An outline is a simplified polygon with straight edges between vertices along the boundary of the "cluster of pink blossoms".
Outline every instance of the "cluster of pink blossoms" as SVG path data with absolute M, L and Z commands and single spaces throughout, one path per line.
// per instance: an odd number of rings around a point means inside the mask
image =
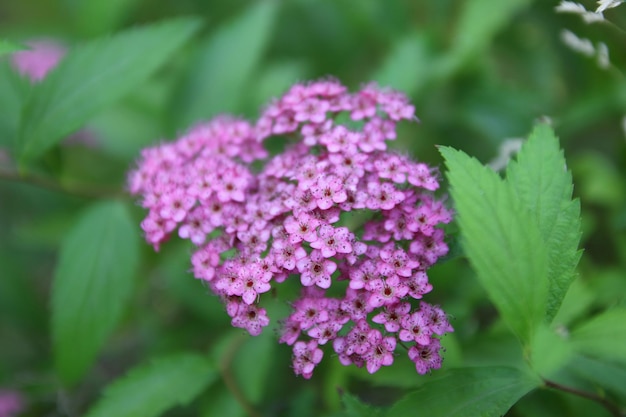
M 194 276 L 207 282 L 211 290 L 222 298 L 233 326 L 246 329 L 251 335 L 257 335 L 270 323 L 265 309 L 259 306 L 260 295 L 286 280 L 299 280 L 303 287 L 301 297 L 292 303 L 293 311 L 283 322 L 280 342 L 293 346 L 294 373 L 308 379 L 323 357 L 321 346 L 330 343 L 342 364 L 365 365 L 370 374 L 393 363 L 397 340 L 403 342 L 419 374 L 441 366 L 439 335 L 453 331 L 442 309 L 421 301 L 415 309 L 409 300 L 419 300 L 432 289 L 425 271 L 448 251 L 440 225 L 451 221 L 451 213 L 431 193 L 439 187 L 437 173 L 425 164 L 413 162 L 406 156 L 387 150 L 386 141 L 396 139 L 396 123 L 402 119 L 415 120 L 414 108 L 402 93 L 369 85 L 353 94 L 333 79 L 294 85 L 284 96 L 267 107 L 256 124 L 230 117 L 221 117 L 195 127 L 175 141 L 143 150 L 137 169 L 129 175 L 130 192 L 141 195 L 141 204 L 150 212 L 141 224 L 147 241 L 157 249 L 177 229 L 179 237 L 191 240 L 197 247 L 191 258 Z M 291 141 L 282 153 L 269 157 L 262 143 L 273 136 L 282 136 Z M 359 232 L 346 226 L 355 212 L 371 214 Z M 347 127 L 336 120 L 346 114 L 356 127 Z M 263 168 L 256 169 L 259 160 L 267 160 Z
M 6 390 L 0 389 L 0 417 L 12 417 L 16 416 L 23 411 L 24 407 L 24 400 L 22 396 L 19 392 L 11 390 Z
M 58 65 L 66 53 L 66 49 L 60 44 L 51 40 L 44 39 L 40 40 L 33 40 L 26 43 L 31 49 L 15 52 L 11 57 L 12 64 L 17 69 L 19 73 L 27 77 L 33 82 L 38 82 L 44 79 L 48 72 Z

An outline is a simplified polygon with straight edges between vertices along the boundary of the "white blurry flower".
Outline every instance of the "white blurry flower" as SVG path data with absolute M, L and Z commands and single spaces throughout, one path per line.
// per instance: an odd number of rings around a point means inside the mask
M 595 49 L 592 43 L 589 39 L 584 38 L 580 38 L 575 34 L 568 30 L 564 29 L 561 33 L 561 38 L 564 43 L 573 50 L 587 56 L 592 57 L 596 54 Z
M 608 69 L 610 65 L 609 54 L 608 48 L 606 44 L 602 42 L 598 42 L 600 43 L 597 43 L 597 62 L 599 67 L 603 69 Z
M 561 3 L 555 8 L 556 12 L 563 13 L 571 13 L 582 14 L 587 12 L 586 8 L 582 4 L 569 1 L 561 1 Z
M 596 3 L 600 4 L 596 10 L 596 13 L 600 13 L 607 9 L 616 7 L 620 5 L 625 0 L 600 0 Z
M 517 154 L 521 148 L 524 141 L 524 138 L 508 138 L 503 141 L 500 146 L 498 155 L 487 164 L 490 167 L 495 171 L 500 171 L 507 167 L 509 161 L 513 155 Z
M 555 11 L 561 13 L 568 13 L 577 14 L 581 16 L 585 23 L 589 24 L 591 23 L 604 21 L 604 17 L 601 13 L 589 11 L 585 8 L 582 4 L 569 1 L 562 1 L 556 8 L 555 6 Z

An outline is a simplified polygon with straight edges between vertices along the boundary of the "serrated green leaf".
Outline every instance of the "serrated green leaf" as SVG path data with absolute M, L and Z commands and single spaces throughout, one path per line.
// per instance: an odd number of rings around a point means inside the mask
M 18 51 L 23 50 L 28 48 L 20 44 L 3 39 L 0 39 L 0 57 L 5 56 L 3 55 L 11 54 Z
M 125 206 L 121 202 L 108 201 L 94 204 L 85 212 L 69 232 L 62 245 L 52 287 L 52 331 L 55 366 L 62 380 L 67 384 L 74 383 L 88 370 L 105 341 L 115 328 L 129 302 L 133 287 L 133 281 L 139 257 L 139 236 Z
M 574 271 L 581 255 L 578 246 L 581 234 L 580 205 L 578 200 L 572 200 L 573 183 L 571 173 L 567 170 L 563 153 L 559 148 L 558 140 L 549 125 L 541 124 L 536 126 L 528 140 L 522 147 L 515 161 L 511 161 L 507 168 L 507 181 L 514 189 L 518 197 L 532 214 L 540 230 L 548 255 L 548 272 L 549 284 L 548 301 L 546 314 L 549 322 L 554 318 L 571 283 L 575 276 Z
M 341 401 L 344 409 L 343 414 L 344 417 L 376 417 L 382 415 L 382 411 L 379 409 L 366 404 L 353 395 L 344 392 L 341 396 Z
M 444 376 L 434 381 L 425 383 L 416 391 L 409 394 L 392 406 L 385 417 L 403 417 L 415 415 L 418 409 L 420 415 L 435 417 L 494 417 L 503 415 L 523 396 L 540 385 L 540 379 L 514 368 L 500 367 L 486 367 L 484 368 L 468 368 L 452 370 Z
M 191 124 L 211 117 L 219 113 L 239 113 L 242 99 L 246 93 L 255 70 L 269 41 L 279 4 L 274 1 L 260 1 L 253 5 L 243 13 L 221 27 L 207 38 L 199 45 L 196 56 L 192 63 L 189 78 L 178 95 L 173 112 L 175 116 L 175 130 L 188 128 Z
M 390 54 L 386 58 L 382 65 L 371 78 L 376 81 L 382 86 L 388 86 L 402 91 L 410 95 L 414 94 L 429 82 L 433 68 L 431 55 L 429 50 L 424 32 L 415 32 L 399 40 L 393 47 Z
M 578 352 L 610 360 L 618 361 L 622 363 L 626 363 L 626 308 L 614 308 L 596 316 L 574 329 L 571 334 L 571 339 L 573 346 Z
M 445 159 L 448 170 L 447 175 L 451 185 L 451 192 L 458 215 L 457 219 L 461 230 L 463 247 L 484 288 L 507 324 L 524 343 L 529 342 L 535 330 L 544 321 L 548 284 L 547 278 L 548 262 L 545 245 L 543 245 L 539 230 L 530 214 L 516 197 L 514 193 L 496 173 L 462 152 L 449 148 L 439 149 Z
M 167 410 L 177 405 L 185 405 L 191 401 L 216 379 L 217 373 L 213 365 L 205 357 L 195 354 L 185 353 L 164 357 L 139 366 L 130 371 L 127 375 L 119 379 L 106 388 L 102 397 L 88 413 L 86 417 L 145 417 L 158 416 Z
M 21 162 L 27 162 L 39 156 L 67 135 L 82 126 L 90 117 L 126 94 L 164 63 L 174 50 L 183 44 L 201 25 L 197 19 L 177 19 L 127 30 L 109 38 L 102 38 L 89 42 L 70 51 L 57 68 L 51 71 L 44 80 L 33 88 L 33 93 L 25 105 L 22 113 L 19 137 L 19 152 Z

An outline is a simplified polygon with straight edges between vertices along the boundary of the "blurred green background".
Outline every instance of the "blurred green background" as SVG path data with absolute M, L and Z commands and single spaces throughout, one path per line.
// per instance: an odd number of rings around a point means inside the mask
M 574 194 L 582 200 L 584 254 L 579 277 L 558 320 L 565 326 L 609 305 L 626 304 L 626 114 L 626 31 L 626 5 L 604 12 L 611 24 L 585 24 L 578 16 L 555 13 L 556 1 L 502 0 L 286 0 L 282 1 L 202 0 L 11 0 L 0 3 L 0 37 L 18 42 L 46 36 L 70 46 L 132 26 L 180 16 L 199 16 L 205 21 L 202 31 L 144 84 L 90 121 L 84 129 L 95 137 L 95 146 L 61 145 L 46 154 L 37 169 L 54 183 L 84 186 L 104 194 L 124 188 L 125 175 L 143 146 L 174 138 L 196 121 L 226 112 L 256 118 L 262 105 L 297 81 L 333 76 L 353 89 L 372 80 L 405 91 L 415 104 L 420 124 L 403 124 L 394 147 L 432 165 L 442 164 L 436 144 L 454 146 L 486 162 L 496 157 L 505 139 L 525 137 L 538 120 L 552 120 L 575 180 Z M 238 394 L 264 415 L 330 415 L 339 411 L 338 386 L 375 404 L 388 404 L 422 380 L 406 359 L 372 377 L 363 369 L 344 368 L 329 356 L 310 382 L 295 378 L 291 373 L 288 348 L 277 345 L 273 333 L 252 339 L 231 328 L 220 303 L 189 275 L 189 246 L 172 240 L 157 255 L 145 244 L 132 307 L 88 377 L 74 389 L 61 389 L 51 368 L 48 294 L 59 245 L 76 216 L 92 199 L 4 178 L 0 179 L 0 386 L 25 391 L 29 404 L 28 416 L 79 415 L 97 398 L 101 387 L 147 356 L 186 349 L 210 350 L 241 391 L 237 392 L 222 380 L 187 408 L 172 410 L 168 415 L 247 415 Z M 457 258 L 435 267 L 430 275 L 435 288 L 427 301 L 440 304 L 454 317 L 455 334 L 446 338 L 447 352 L 444 367 L 502 361 L 517 354 L 515 341 L 495 321 L 496 315 L 463 259 Z M 604 415 L 597 406 L 565 395 L 543 392 L 522 400 L 509 415 L 567 415 L 569 410 L 582 410 L 591 415 Z M 565 29 L 608 46 L 612 67 L 601 70 L 595 58 L 585 57 L 562 44 L 561 32 Z M 276 302 L 275 311 L 286 313 L 287 305 Z M 138 234 L 142 210 L 135 210 Z M 595 9 L 595 2 L 584 1 L 589 10 Z

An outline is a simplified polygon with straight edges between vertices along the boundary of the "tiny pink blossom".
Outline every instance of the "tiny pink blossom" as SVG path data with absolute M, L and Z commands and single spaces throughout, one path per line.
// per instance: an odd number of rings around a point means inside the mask
M 231 320 L 231 324 L 235 327 L 246 329 L 252 336 L 258 336 L 262 331 L 263 327 L 266 327 L 269 323 L 266 310 L 262 308 L 259 308 L 255 305 L 245 305 L 240 307 L 235 317 Z
M 442 359 L 439 353 L 441 349 L 441 345 L 439 339 L 433 339 L 429 345 L 415 345 L 410 348 L 408 352 L 409 359 L 415 363 L 417 372 L 423 375 L 433 369 L 439 369 L 442 363 Z
M 400 340 L 405 341 L 414 341 L 421 345 L 428 345 L 431 341 L 432 330 L 427 319 L 426 319 L 421 311 L 417 311 L 408 316 L 403 317 L 400 323 L 402 328 L 399 333 Z
M 390 305 L 386 305 L 384 310 L 372 318 L 372 321 L 375 323 L 384 324 L 386 331 L 391 332 L 398 332 L 400 328 L 400 320 L 409 313 L 412 306 L 408 303 L 403 302 Z
M 258 263 L 255 263 L 246 265 L 239 270 L 239 279 L 241 280 L 243 288 L 242 298 L 245 303 L 249 305 L 255 302 L 259 294 L 264 293 L 270 290 L 271 286 L 269 283 L 271 275 L 263 274 L 263 271 Z
M 346 227 L 335 228 L 329 225 L 321 225 L 318 231 L 318 239 L 311 242 L 311 247 L 319 250 L 324 258 L 329 258 L 338 253 L 346 254 L 352 252 L 352 247 L 351 242 L 353 236 Z
M 333 206 L 334 203 L 342 203 L 348 198 L 339 177 L 332 175 L 329 176 L 323 176 L 319 178 L 316 185 L 311 188 L 311 192 L 316 199 L 317 205 L 320 209 L 325 210 Z
M 368 353 L 365 357 L 366 361 L 366 368 L 369 373 L 372 374 L 379 370 L 381 366 L 389 366 L 393 364 L 394 359 L 393 352 L 396 346 L 396 341 L 395 337 L 383 337 L 380 331 L 373 329 L 368 334 L 368 340 L 371 346 L 371 347 Z
M 329 288 L 331 284 L 331 276 L 337 268 L 336 263 L 324 258 L 319 250 L 313 250 L 309 257 L 302 258 L 297 263 L 298 270 L 301 274 L 301 281 L 304 286 L 310 286 L 315 285 L 325 289 Z
M 300 375 L 306 379 L 310 379 L 315 368 L 323 358 L 323 351 L 318 348 L 318 343 L 314 340 L 312 340 L 307 343 L 301 341 L 294 343 L 293 350 L 294 355 L 293 359 L 294 371 L 296 375 Z

